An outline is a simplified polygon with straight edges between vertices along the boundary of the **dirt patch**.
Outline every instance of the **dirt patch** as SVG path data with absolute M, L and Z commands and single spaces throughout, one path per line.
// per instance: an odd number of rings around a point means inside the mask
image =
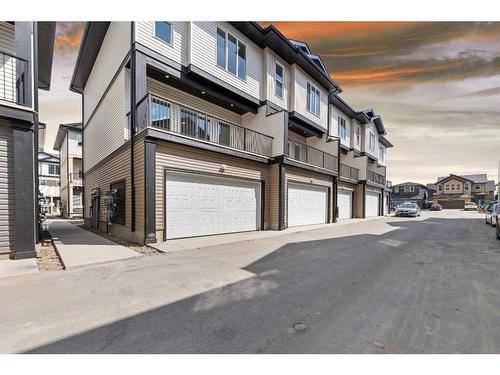
M 49 232 L 41 232 L 41 243 L 37 247 L 36 251 L 37 253 L 37 257 L 36 259 L 38 267 L 40 271 L 48 271 L 63 270 L 64 268 L 59 256 L 58 255 L 54 246 L 51 238 Z
M 162 254 L 157 250 L 148 246 L 130 242 L 120 238 L 100 232 L 96 230 L 92 229 L 85 225 L 81 224 L 80 223 L 79 227 L 86 230 L 105 238 L 118 244 L 126 247 L 139 253 L 143 255 L 149 255 Z

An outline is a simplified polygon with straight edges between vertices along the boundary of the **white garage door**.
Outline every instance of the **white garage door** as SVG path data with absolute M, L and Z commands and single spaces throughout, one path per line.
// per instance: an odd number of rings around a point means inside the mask
M 372 192 L 367 191 L 366 194 L 366 217 L 380 216 L 379 215 L 379 194 Z
M 167 239 L 208 235 L 235 232 L 258 230 L 260 226 L 260 183 L 237 180 L 226 178 L 210 177 L 184 173 L 167 173 L 166 180 L 166 221 Z
M 342 190 L 338 189 L 338 211 L 339 219 L 347 219 L 352 218 L 352 191 Z
M 14 201 L 14 178 L 12 132 L 9 127 L 4 126 L 0 121 L 0 253 L 7 253 L 11 251 L 11 245 L 14 235 L 15 228 L 14 223 L 15 210 Z
M 296 226 L 326 223 L 327 221 L 327 213 L 328 191 L 327 187 L 318 187 L 314 186 L 289 183 L 288 186 L 288 227 Z

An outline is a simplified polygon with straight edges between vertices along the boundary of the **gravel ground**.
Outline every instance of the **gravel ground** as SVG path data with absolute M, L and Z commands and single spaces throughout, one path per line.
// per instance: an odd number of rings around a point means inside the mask
M 49 234 L 42 233 L 42 239 L 41 243 L 37 247 L 37 264 L 40 271 L 46 271 L 63 270 L 63 266 L 61 261 L 55 250 Z

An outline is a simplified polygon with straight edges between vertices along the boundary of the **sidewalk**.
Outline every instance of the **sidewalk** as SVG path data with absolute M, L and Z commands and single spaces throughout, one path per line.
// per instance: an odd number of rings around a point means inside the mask
M 198 249 L 206 247 L 222 245 L 240 242 L 287 235 L 294 233 L 320 229 L 337 226 L 336 227 L 389 217 L 387 216 L 380 216 L 361 219 L 349 219 L 339 220 L 337 223 L 302 226 L 288 228 L 282 231 L 270 230 L 221 234 L 209 236 L 196 237 L 170 240 L 163 242 L 154 243 L 148 245 L 164 253 L 182 250 Z
M 8 259 L 0 260 L 0 278 L 7 277 L 29 274 L 38 272 L 38 268 L 37 263 L 35 258 L 31 258 L 29 259 L 12 260 Z
M 126 259 L 141 256 L 136 252 L 126 247 L 115 243 L 91 232 L 83 229 L 67 221 L 59 220 L 50 222 L 49 230 L 56 248 L 66 269 L 86 265 Z

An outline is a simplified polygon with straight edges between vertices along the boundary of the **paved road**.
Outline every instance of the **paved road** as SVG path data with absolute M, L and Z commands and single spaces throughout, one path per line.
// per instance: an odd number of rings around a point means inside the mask
M 0 322 L 0 352 L 75 353 L 426 353 L 500 353 L 500 242 L 494 238 L 493 229 L 485 225 L 481 214 L 455 211 L 426 214 L 420 219 L 386 218 L 356 224 L 340 226 L 212 248 L 145 257 L 74 270 L 44 273 L 0 280 L 2 318 Z

